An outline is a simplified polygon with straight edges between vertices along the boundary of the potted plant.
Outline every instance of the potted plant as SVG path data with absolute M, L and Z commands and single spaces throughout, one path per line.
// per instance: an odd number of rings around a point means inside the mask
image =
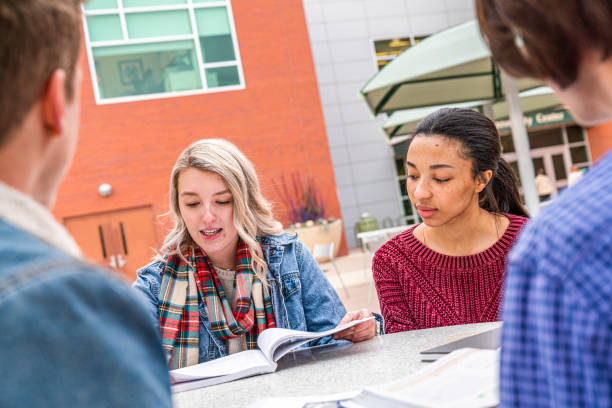
M 324 202 L 319 191 L 310 175 L 304 176 L 296 172 L 291 175 L 288 182 L 283 175 L 281 186 L 276 186 L 277 193 L 285 203 L 290 224 L 286 229 L 290 232 L 296 232 L 303 243 L 312 252 L 315 244 L 321 244 L 334 243 L 334 257 L 338 252 L 342 236 L 342 223 L 341 219 L 326 218 Z

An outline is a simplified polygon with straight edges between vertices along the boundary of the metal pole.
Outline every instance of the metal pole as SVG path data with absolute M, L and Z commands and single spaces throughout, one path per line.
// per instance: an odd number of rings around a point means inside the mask
M 495 121 L 495 117 L 493 107 L 493 102 L 490 102 L 483 105 L 482 106 L 482 113 L 486 116 L 493 121 Z
M 539 198 L 536 187 L 535 178 L 535 173 L 531 156 L 529 141 L 523 119 L 523 114 L 518 95 L 518 87 L 514 78 L 511 77 L 502 71 L 502 80 L 506 95 L 511 123 L 512 133 L 517 159 L 519 171 L 519 175 L 527 208 L 531 216 L 536 216 L 539 211 Z

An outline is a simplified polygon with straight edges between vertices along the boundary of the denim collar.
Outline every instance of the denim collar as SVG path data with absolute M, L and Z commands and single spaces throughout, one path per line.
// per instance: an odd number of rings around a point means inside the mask
M 297 234 L 292 234 L 285 232 L 278 235 L 266 235 L 257 237 L 257 240 L 263 245 L 287 245 L 293 243 L 297 240 Z

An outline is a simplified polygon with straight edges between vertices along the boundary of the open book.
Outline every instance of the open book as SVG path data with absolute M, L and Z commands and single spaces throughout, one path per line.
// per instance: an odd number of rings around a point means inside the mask
M 172 392 L 178 392 L 218 384 L 258 374 L 274 372 L 277 367 L 277 361 L 286 354 L 315 339 L 331 335 L 374 318 L 369 317 L 364 319 L 353 321 L 323 332 L 310 332 L 279 328 L 266 329 L 258 337 L 257 342 L 259 349 L 253 349 L 230 355 L 203 363 L 169 371 L 172 383 Z

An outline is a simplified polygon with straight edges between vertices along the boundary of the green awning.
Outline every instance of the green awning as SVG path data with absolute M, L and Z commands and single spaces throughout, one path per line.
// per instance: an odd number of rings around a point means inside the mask
M 500 75 L 480 34 L 476 21 L 470 21 L 439 32 L 430 36 L 409 48 L 388 64 L 367 82 L 361 92 L 365 98 L 371 110 L 376 114 L 383 112 L 389 113 L 398 110 L 479 100 L 497 100 L 503 97 Z M 541 82 L 533 79 L 518 80 L 519 91 L 526 90 L 541 86 Z
M 475 109 L 484 104 L 488 103 L 489 101 L 484 100 L 480 101 L 468 102 L 444 105 L 431 106 L 420 108 L 409 109 L 393 112 L 383 124 L 383 129 L 390 138 L 392 137 L 411 134 L 418 124 L 428 115 L 442 108 L 449 107 Z
M 390 138 L 412 133 L 420 121 L 430 114 L 441 108 L 448 107 L 452 107 L 478 109 L 483 105 L 491 101 L 483 100 L 478 101 L 411 109 L 402 110 L 392 113 L 383 125 L 383 129 Z M 524 91 L 519 94 L 520 102 L 523 112 L 528 113 L 537 111 L 550 109 L 561 105 L 561 103 L 550 87 L 539 87 L 531 90 Z M 503 99 L 493 103 L 493 107 L 494 120 L 507 119 L 509 115 L 507 101 Z

